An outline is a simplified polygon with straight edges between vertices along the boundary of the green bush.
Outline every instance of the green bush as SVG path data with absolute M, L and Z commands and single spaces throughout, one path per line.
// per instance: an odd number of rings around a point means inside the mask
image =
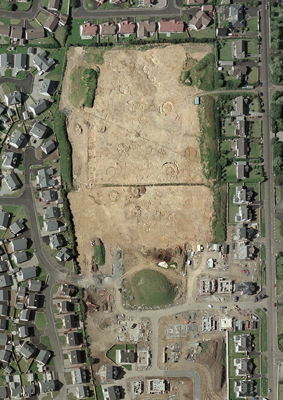
M 100 266 L 104 265 L 105 263 L 105 248 L 103 244 L 103 243 L 100 245 L 95 245 L 94 248 L 94 254 L 95 262 Z
M 87 93 L 85 103 L 84 101 L 84 106 L 89 107 L 89 108 L 93 107 L 93 103 L 95 96 L 95 92 L 97 85 L 97 81 L 99 74 L 99 70 L 98 68 L 95 70 L 91 68 L 87 69 L 84 69 L 81 79 L 81 83 L 85 88 Z

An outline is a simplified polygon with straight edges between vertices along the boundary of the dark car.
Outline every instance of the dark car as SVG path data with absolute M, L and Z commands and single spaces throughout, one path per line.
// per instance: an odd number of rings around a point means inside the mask
M 262 101 L 260 104 L 263 108 L 264 104 Z
M 260 92 L 260 96 L 263 96 L 263 92 Z
M 131 330 L 132 329 L 136 328 L 137 324 L 135 323 L 131 326 Z
M 267 312 L 267 309 L 265 308 L 263 308 L 263 311 Z
M 259 86 L 262 87 L 263 85 L 262 81 L 261 83 L 260 81 Z
M 238 298 L 240 297 L 236 296 L 235 295 L 234 302 L 236 302 L 240 299 Z

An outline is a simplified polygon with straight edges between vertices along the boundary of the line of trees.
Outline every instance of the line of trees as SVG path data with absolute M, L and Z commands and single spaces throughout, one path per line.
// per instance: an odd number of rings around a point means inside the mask
M 273 160 L 273 171 L 275 175 L 274 182 L 275 184 L 279 186 L 283 184 L 283 142 L 279 141 L 277 137 L 272 139 Z

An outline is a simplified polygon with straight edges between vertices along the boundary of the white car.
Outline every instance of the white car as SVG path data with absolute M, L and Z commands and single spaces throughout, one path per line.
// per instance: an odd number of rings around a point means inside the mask
M 209 309 L 210 308 L 212 308 L 214 307 L 210 304 L 208 304 Z

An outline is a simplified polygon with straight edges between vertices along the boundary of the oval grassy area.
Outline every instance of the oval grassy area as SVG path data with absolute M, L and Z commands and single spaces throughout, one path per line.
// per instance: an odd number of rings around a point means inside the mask
M 152 270 L 146 269 L 135 274 L 132 280 L 132 290 L 137 302 L 141 305 L 145 307 L 165 306 L 172 303 L 176 295 L 176 292 L 171 282 L 167 279 L 165 275 L 159 272 Z

